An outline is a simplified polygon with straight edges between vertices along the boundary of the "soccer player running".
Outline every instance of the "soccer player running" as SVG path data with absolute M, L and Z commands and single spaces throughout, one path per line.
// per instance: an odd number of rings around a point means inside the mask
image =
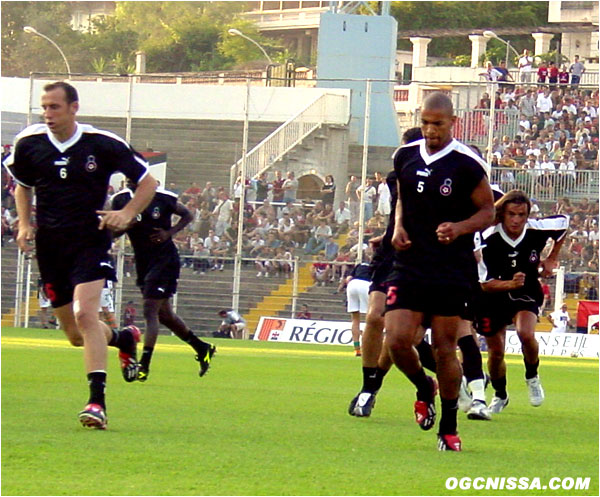
M 126 230 L 134 251 L 137 276 L 136 283 L 140 289 L 143 297 L 143 312 L 146 325 L 143 351 L 137 375 L 138 381 L 144 382 L 148 379 L 152 357 L 159 333 L 159 324 L 164 325 L 183 341 L 189 344 L 196 352 L 196 360 L 200 363 L 199 376 L 203 376 L 208 371 L 212 357 L 216 351 L 216 347 L 199 339 L 173 310 L 170 301 L 171 296 L 176 293 L 178 279 L 180 275 L 180 257 L 172 237 L 190 223 L 194 217 L 178 199 L 177 194 L 159 187 L 153 199 L 143 212 Z M 120 209 L 129 202 L 137 190 L 135 184 L 128 182 L 127 188 L 111 197 L 111 205 L 113 209 Z M 173 214 L 179 216 L 178 222 L 173 226 L 171 220 Z
M 438 436 L 438 450 L 461 451 L 461 441 L 457 433 L 457 402 L 462 372 L 456 353 L 457 335 L 464 309 L 471 296 L 471 275 L 475 260 L 473 253 L 473 234 L 487 227 L 493 221 L 494 207 L 492 193 L 486 174 L 485 163 L 467 147 L 452 138 L 452 129 L 455 119 L 451 99 L 440 91 L 427 97 L 423 104 L 421 115 L 423 139 L 400 147 L 394 157 L 394 167 L 398 180 L 398 195 L 392 244 L 397 250 L 387 296 L 385 322 L 387 347 L 393 361 L 417 388 L 415 407 L 416 421 L 424 431 L 433 428 L 436 415 L 434 402 L 436 390 L 434 380 L 425 374 L 414 345 L 419 329 L 425 318 L 431 322 L 433 346 L 442 407 Z
M 541 219 L 528 219 L 531 209 L 531 201 L 525 193 L 519 190 L 512 190 L 497 201 L 495 224 L 483 232 L 482 259 L 479 263 L 479 277 L 484 292 L 476 309 L 477 315 L 476 327 L 478 332 L 485 336 L 488 346 L 488 369 L 495 394 L 490 405 L 492 413 L 498 414 L 510 403 L 506 387 L 505 338 L 507 325 L 514 323 L 522 346 L 525 368 L 525 378 L 529 393 L 529 398 L 531 406 L 541 406 L 545 397 L 538 373 L 539 363 L 539 349 L 535 334 L 535 327 L 543 295 L 539 276 L 547 277 L 558 264 L 558 255 L 566 236 L 569 222 L 568 215 L 559 215 Z M 542 260 L 542 254 L 548 240 L 552 240 L 552 246 L 546 258 Z
M 105 430 L 107 423 L 105 393 L 107 362 L 107 344 L 119 348 L 122 373 L 126 381 L 132 381 L 137 371 L 136 345 L 140 332 L 133 326 L 116 333 L 99 320 L 100 295 L 106 279 L 115 280 L 113 263 L 109 253 L 112 238 L 108 230 L 123 229 L 150 202 L 156 187 L 156 180 L 149 174 L 147 164 L 126 142 L 113 134 L 75 121 L 79 106 L 77 90 L 66 82 L 56 82 L 44 86 L 41 102 L 44 123 L 30 126 L 17 135 L 13 152 L 3 163 L 18 184 L 15 193 L 16 205 L 20 223 L 16 242 L 22 251 L 31 251 L 34 232 L 31 220 L 34 188 L 36 200 L 37 231 L 35 235 L 35 246 L 40 274 L 60 325 L 72 345 L 84 347 L 84 360 L 90 392 L 89 400 L 78 416 L 84 426 Z M 102 211 L 110 176 L 119 170 L 139 185 L 136 195 L 118 211 Z

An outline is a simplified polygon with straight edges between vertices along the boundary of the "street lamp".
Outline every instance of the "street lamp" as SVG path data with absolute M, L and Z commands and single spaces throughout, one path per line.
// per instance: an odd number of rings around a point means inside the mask
M 228 30 L 229 35 L 235 36 L 239 36 L 249 41 L 258 47 L 268 61 L 269 64 L 273 64 L 272 60 L 264 49 L 260 44 L 237 29 L 233 28 L 232 28 Z
M 51 39 L 45 35 L 39 32 L 34 28 L 30 26 L 24 26 L 23 31 L 29 34 L 36 35 L 46 40 L 52 44 L 59 52 L 63 59 L 67 69 L 67 72 L 70 76 L 71 72 L 69 64 L 65 55 L 59 46 Z
M 505 40 L 501 38 L 494 32 L 490 30 L 486 30 L 483 32 L 483 36 L 487 39 L 495 38 L 496 39 L 502 42 L 507 46 L 505 62 L 507 67 L 508 67 L 509 52 L 509 49 L 512 49 L 514 53 L 515 53 L 517 57 L 520 57 L 520 54 L 511 46 L 510 41 Z

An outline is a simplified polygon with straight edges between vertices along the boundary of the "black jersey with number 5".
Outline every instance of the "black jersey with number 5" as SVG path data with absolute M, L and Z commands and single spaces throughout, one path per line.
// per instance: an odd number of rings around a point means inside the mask
M 126 176 L 137 183 L 149 172 L 146 161 L 123 140 L 115 134 L 95 128 L 89 125 L 77 123 L 74 135 L 65 142 L 58 141 L 44 123 L 30 126 L 17 135 L 13 153 L 5 159 L 4 165 L 19 184 L 28 188 L 35 188 L 37 225 L 41 228 L 54 229 L 66 229 L 74 231 L 96 229 L 98 224 L 97 210 L 101 210 L 104 206 L 110 176 L 117 171 L 123 172 Z
M 522 233 L 517 239 L 513 240 L 504 231 L 501 223 L 491 226 L 482 233 L 482 257 L 478 265 L 480 283 L 492 280 L 512 280 L 515 273 L 520 272 L 525 273 L 525 283 L 523 287 L 509 292 L 511 300 L 528 300 L 540 295 L 541 289 L 538 270 L 542 253 L 549 238 L 559 242 L 566 235 L 569 222 L 568 216 L 559 215 L 537 220 L 532 218 L 528 220 Z
M 409 249 L 396 252 L 394 268 L 400 278 L 409 281 L 425 280 L 442 285 L 449 284 L 468 287 L 470 278 L 475 270 L 475 260 L 473 254 L 473 233 L 461 236 L 445 246 L 437 240 L 436 227 L 445 222 L 458 222 L 468 219 L 478 211 L 470 196 L 486 175 L 488 165 L 467 147 L 456 140 L 452 140 L 446 147 L 432 155 L 428 154 L 424 138 L 400 147 L 394 155 L 394 169 L 399 182 L 404 227 L 412 244 Z

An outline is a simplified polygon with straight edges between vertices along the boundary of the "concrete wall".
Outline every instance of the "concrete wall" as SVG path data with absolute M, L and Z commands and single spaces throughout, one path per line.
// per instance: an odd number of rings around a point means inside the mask
M 246 86 L 187 85 L 147 83 L 134 83 L 133 88 L 131 106 L 132 117 L 146 118 L 234 120 L 243 120 L 246 94 Z M 251 87 L 249 117 L 250 121 L 285 121 L 299 112 L 324 93 L 342 94 L 349 97 L 351 91 L 346 89 L 258 87 Z M 126 82 L 103 82 L 77 81 L 73 83 L 79 91 L 81 108 L 78 114 L 84 116 L 124 117 L 128 108 L 129 86 Z M 0 107 L 3 112 L 28 114 L 30 100 L 29 79 L 2 77 L 0 81 L 0 90 L 3 96 Z M 39 99 L 43 85 L 49 81 L 34 80 L 32 103 L 34 114 L 40 114 Z M 347 122 L 347 116 L 339 116 L 342 122 Z

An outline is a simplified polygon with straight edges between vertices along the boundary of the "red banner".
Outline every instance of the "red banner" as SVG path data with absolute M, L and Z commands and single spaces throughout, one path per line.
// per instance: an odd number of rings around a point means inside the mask
M 587 332 L 588 322 L 588 317 L 591 315 L 595 315 L 599 314 L 599 301 L 579 301 L 577 311 L 577 327 L 578 331 L 581 329 Z

